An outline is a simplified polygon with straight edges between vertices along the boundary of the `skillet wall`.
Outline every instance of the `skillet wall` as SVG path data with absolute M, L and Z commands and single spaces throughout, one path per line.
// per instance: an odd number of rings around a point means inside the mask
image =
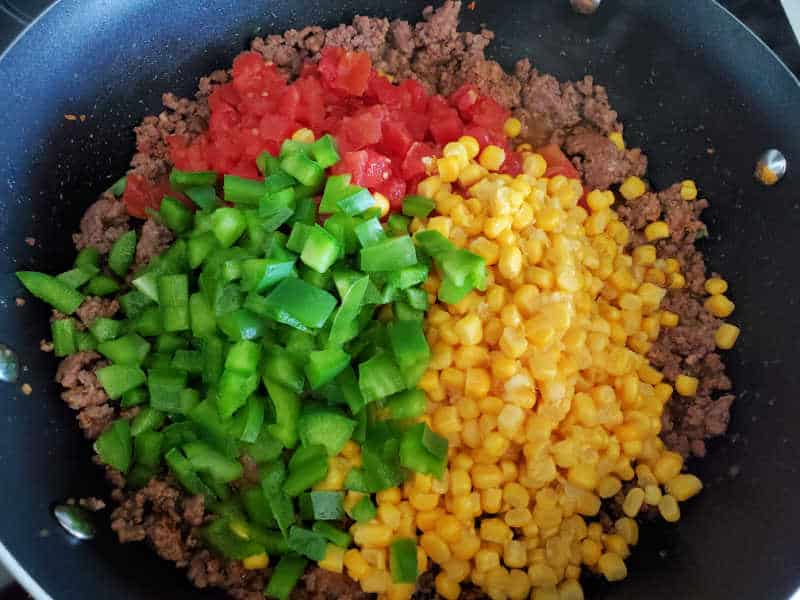
M 769 51 L 714 3 L 691 0 L 606 2 L 592 19 L 572 14 L 565 0 L 480 2 L 476 11 L 465 11 L 465 28 L 485 22 L 499 34 L 489 53 L 508 67 L 518 58 L 530 55 L 541 69 L 568 80 L 589 72 L 609 88 L 611 99 L 627 126 L 625 139 L 650 153 L 650 178 L 658 188 L 691 175 L 713 202 L 706 216 L 712 235 L 706 243 L 711 267 L 729 278 L 743 334 L 729 361 L 739 397 L 732 425 L 733 439 L 711 445 L 710 456 L 699 468 L 707 490 L 688 505 L 678 527 L 644 527 L 640 545 L 629 563 L 630 579 L 621 586 L 589 585 L 598 598 L 784 598 L 800 586 L 800 521 L 796 517 L 800 447 L 793 434 L 800 410 L 796 401 L 800 282 L 796 272 L 800 207 L 795 190 L 800 182 L 800 88 Z M 198 76 L 227 65 L 253 35 L 314 23 L 328 25 L 348 20 L 356 13 L 417 18 L 424 3 L 371 0 L 357 5 L 323 0 L 311 7 L 284 0 L 273 2 L 173 2 L 106 0 L 62 1 L 44 15 L 0 62 L 0 113 L 5 117 L 0 147 L 0 181 L 5 183 L 0 201 L 0 340 L 18 350 L 23 368 L 20 381 L 34 386 L 31 397 L 0 383 L 0 541 L 52 597 L 199 597 L 179 574 L 138 545 L 116 546 L 101 519 L 99 537 L 91 543 L 74 543 L 57 526 L 48 512 L 52 501 L 102 493 L 106 489 L 67 407 L 57 400 L 54 359 L 37 351 L 38 340 L 48 335 L 46 308 L 34 303 L 18 309 L 12 299 L 22 292 L 10 273 L 21 267 L 58 271 L 71 264 L 70 232 L 76 228 L 81 211 L 124 170 L 133 148 L 132 126 L 144 115 L 158 111 L 163 90 L 191 94 Z M 776 189 L 759 188 L 750 177 L 756 155 L 766 147 L 778 147 L 789 157 L 789 174 Z M 64 121 L 64 113 L 87 114 L 85 123 Z M 35 248 L 24 244 L 27 235 L 39 240 Z

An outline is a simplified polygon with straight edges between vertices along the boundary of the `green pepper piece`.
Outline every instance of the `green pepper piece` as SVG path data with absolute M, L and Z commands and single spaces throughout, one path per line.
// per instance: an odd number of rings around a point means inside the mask
M 130 468 L 133 449 L 130 425 L 128 421 L 124 419 L 118 419 L 111 424 L 100 436 L 95 442 L 94 448 L 102 462 L 124 473 Z
M 261 484 L 262 490 L 274 517 L 282 533 L 286 536 L 295 520 L 294 510 L 291 499 L 287 496 L 283 489 L 283 485 L 286 478 L 286 471 L 284 463 L 280 460 L 269 464 L 265 468 L 261 480 Z
M 193 218 L 193 213 L 177 199 L 166 194 L 162 200 L 159 211 L 160 218 L 167 227 L 176 233 L 180 234 L 185 232 L 192 226 Z
M 323 326 L 330 316 L 336 304 L 336 300 L 332 295 L 301 280 L 294 278 L 288 278 L 281 281 L 267 297 L 267 308 L 272 319 L 298 329 L 317 329 Z
M 246 403 L 248 397 L 258 388 L 258 377 L 255 373 L 245 374 L 226 368 L 223 372 L 219 382 L 216 399 L 217 406 L 220 416 L 224 419 L 231 417 L 234 413 Z
M 429 270 L 427 266 L 423 264 L 415 264 L 415 265 L 403 268 L 396 271 L 392 271 L 388 273 L 387 282 L 396 288 L 404 290 L 425 282 L 428 276 Z
M 390 546 L 390 568 L 392 579 L 396 583 L 416 583 L 418 575 L 417 546 L 413 539 L 405 538 L 398 538 L 393 540 Z
M 240 442 L 252 443 L 256 442 L 260 435 L 265 416 L 265 399 L 257 395 L 252 395 L 248 397 L 246 405 L 244 409 L 244 427 L 242 432 L 239 437 Z
M 316 521 L 312 526 L 312 531 L 316 532 L 324 537 L 329 541 L 335 545 L 344 548 L 349 548 L 352 538 L 350 535 L 331 524 L 323 521 Z
M 312 143 L 309 149 L 311 155 L 318 164 L 324 169 L 332 166 L 338 162 L 340 158 L 335 140 L 330 134 L 325 134 Z
M 89 325 L 89 329 L 99 342 L 103 342 L 117 338 L 120 334 L 122 330 L 123 322 L 103 317 L 98 317 Z
M 59 279 L 43 273 L 31 271 L 20 271 L 15 274 L 20 281 L 33 295 L 54 307 L 58 311 L 68 315 L 74 313 L 84 299 L 83 295 Z
M 209 487 L 204 483 L 193 469 L 189 461 L 179 448 L 173 447 L 166 452 L 164 458 L 171 471 L 179 483 L 190 493 L 194 495 L 204 495 L 211 500 L 216 496 Z M 167 434 L 165 434 L 165 438 L 162 442 L 166 448 Z
M 122 408 L 126 408 L 143 404 L 149 401 L 149 397 L 145 387 L 138 387 L 123 394 L 120 405 Z
M 51 331 L 55 356 L 60 357 L 67 356 L 76 352 L 77 348 L 76 331 L 75 320 L 71 318 L 65 319 L 57 319 L 51 323 Z
M 309 520 L 340 520 L 345 514 L 343 506 L 344 492 L 338 491 L 312 491 L 300 497 L 300 504 L 305 507 Z
M 275 417 L 275 424 L 268 426 L 269 433 L 279 440 L 288 448 L 294 447 L 297 442 L 297 427 L 300 409 L 300 401 L 298 395 L 280 384 L 265 377 L 263 380 L 274 409 Z
M 375 507 L 369 496 L 364 496 L 355 504 L 350 512 L 351 518 L 358 522 L 368 522 L 374 518 L 375 518 L 377 512 Z
M 74 262 L 74 266 L 78 268 L 85 268 L 88 270 L 99 269 L 100 263 L 100 252 L 94 246 L 87 246 L 79 251 Z
M 305 570 L 308 561 L 303 557 L 296 555 L 286 555 L 279 561 L 265 590 L 263 595 L 282 600 L 288 600 L 290 594 L 298 581 Z
M 156 368 L 148 370 L 148 388 L 151 406 L 166 413 L 182 413 L 183 406 L 181 400 L 181 391 L 187 386 L 187 372 L 169 368 Z
M 216 480 L 222 482 L 228 482 L 236 480 L 242 477 L 243 471 L 242 465 L 237 461 L 228 458 L 204 442 L 197 441 L 185 443 L 182 448 L 194 470 L 208 474 Z
M 220 202 L 216 194 L 216 190 L 214 185 L 204 185 L 186 188 L 184 192 L 197 207 L 204 211 L 212 211 L 220 205 Z
M 357 224 L 354 230 L 361 246 L 363 248 L 376 244 L 386 239 L 386 234 L 378 218 L 374 217 Z
M 243 538 L 232 531 L 230 518 L 219 517 L 201 530 L 200 536 L 210 548 L 227 558 L 237 560 L 242 560 L 250 556 L 256 555 L 264 552 L 264 547 L 252 540 Z
M 167 416 L 163 413 L 151 407 L 145 407 L 132 419 L 130 426 L 130 433 L 134 438 L 146 432 L 159 429 L 163 424 Z
M 290 530 L 288 540 L 288 544 L 290 549 L 303 555 L 313 560 L 319 561 L 324 559 L 327 545 L 326 539 L 321 535 L 310 530 L 302 528 L 298 526 L 293 526 Z
M 290 250 L 297 253 L 301 253 L 310 234 L 313 229 L 313 225 L 308 225 L 304 223 L 298 222 L 293 225 L 286 247 Z
M 190 236 L 187 241 L 187 248 L 189 264 L 192 269 L 198 268 L 219 246 L 217 239 L 213 232 L 209 231 L 205 231 Z
M 337 239 L 319 225 L 315 225 L 308 233 L 300 255 L 301 261 L 319 273 L 325 273 L 340 255 L 342 248 Z
M 145 373 L 139 367 L 113 364 L 97 370 L 96 374 L 100 382 L 110 399 L 114 400 L 118 398 L 128 391 L 138 387 L 146 381 Z
M 282 347 L 275 345 L 269 345 L 266 349 L 265 356 L 263 362 L 264 367 L 263 372 L 264 377 L 271 379 L 297 393 L 303 392 L 305 377 L 303 371 L 292 359 L 290 354 Z
M 343 197 L 343 194 L 350 184 L 351 178 L 351 174 L 330 175 L 327 179 L 319 207 L 319 212 L 325 214 L 337 213 L 339 209 L 337 205 L 338 200 Z
M 212 186 L 216 185 L 217 175 L 214 171 L 199 171 L 195 172 L 185 171 L 173 167 L 170 173 L 169 179 L 171 187 L 176 190 L 183 190 L 194 187 L 203 186 Z
M 85 284 L 100 271 L 97 267 L 89 266 L 84 267 L 77 267 L 62 273 L 56 276 L 57 279 L 65 283 L 76 290 Z
M 393 271 L 416 264 L 417 258 L 412 239 L 407 235 L 388 239 L 360 250 L 360 263 L 363 270 L 368 272 L 383 271 Z
M 231 207 L 223 207 L 215 210 L 211 217 L 212 229 L 219 243 L 225 248 L 232 246 L 244 232 L 247 226 L 246 219 L 244 215 L 239 209 Z
M 350 364 L 350 355 L 345 352 L 338 346 L 329 346 L 323 350 L 315 351 L 310 354 L 305 369 L 305 374 L 308 379 L 312 389 L 317 389 L 334 379 L 342 370 Z
M 409 234 L 409 228 L 412 220 L 408 217 L 396 213 L 389 216 L 387 220 L 387 232 L 392 236 L 403 236 Z
M 254 313 L 246 309 L 240 308 L 224 315 L 218 318 L 217 323 L 221 331 L 231 340 L 252 340 L 263 336 L 267 327 L 265 321 L 260 317 Z
M 257 207 L 260 200 L 267 192 L 264 182 L 233 175 L 224 175 L 223 180 L 223 195 L 226 202 L 231 202 L 239 206 L 250 207 Z
M 263 175 L 268 176 L 279 171 L 280 169 L 280 160 L 267 151 L 262 151 L 256 158 L 257 167 Z
M 137 290 L 133 290 L 123 295 L 119 296 L 118 300 L 124 314 L 130 319 L 135 319 L 143 313 L 154 301 Z
M 398 365 L 389 353 L 384 352 L 376 355 L 359 365 L 359 387 L 366 403 L 381 399 L 401 391 L 407 387 L 401 371 Z
M 244 489 L 241 493 L 242 502 L 249 518 L 258 525 L 262 525 L 266 527 L 274 527 L 277 525 L 263 492 L 259 486 L 255 486 Z
M 300 415 L 298 426 L 299 437 L 303 445 L 321 445 L 325 447 L 329 456 L 336 456 L 350 438 L 356 423 L 339 412 L 331 409 L 319 409 L 315 410 L 308 410 Z
M 402 207 L 402 211 L 404 215 L 411 217 L 425 218 L 434 210 L 435 204 L 433 200 L 423 196 L 415 195 L 410 195 L 403 200 Z
M 281 158 L 281 168 L 287 173 L 296 179 L 302 184 L 308 186 L 315 186 L 320 184 L 324 181 L 325 175 L 324 169 L 318 163 L 306 156 L 300 153 L 295 153 Z
M 289 473 L 283 485 L 284 492 L 291 497 L 297 496 L 304 491 L 325 478 L 328 471 L 328 461 L 324 447 L 317 445 L 303 445 L 295 451 L 289 463 Z
M 414 471 L 434 475 L 438 478 L 442 477 L 447 456 L 447 440 L 435 434 L 423 422 L 407 428 L 402 437 L 399 452 L 401 464 L 405 467 Z
M 157 467 L 161 461 L 161 453 L 164 434 L 158 431 L 149 430 L 141 432 L 134 440 L 134 452 L 137 464 L 153 467 Z
M 125 191 L 128 177 L 124 176 L 119 178 L 116 182 L 109 187 L 107 191 L 111 192 L 114 196 L 119 197 L 123 195 Z
M 403 374 L 406 385 L 410 387 L 416 384 L 419 378 L 425 370 L 430 359 L 430 349 L 422 327 L 422 322 L 417 320 L 403 321 L 398 320 L 389 324 L 387 331 L 394 356 Z
M 345 214 L 352 216 L 361 214 L 375 205 L 375 200 L 368 190 L 359 186 L 350 185 L 342 191 L 342 195 L 336 202 L 338 209 Z
M 329 342 L 342 345 L 357 335 L 358 329 L 352 327 L 356 322 L 365 295 L 369 284 L 369 277 L 365 275 L 353 281 L 347 290 L 342 296 L 342 301 L 341 305 L 334 316 L 329 337 Z
M 385 405 L 392 419 L 412 419 L 421 416 L 425 411 L 427 401 L 425 393 L 421 390 L 417 388 L 403 391 L 388 398 Z
M 396 320 L 423 320 L 424 316 L 424 311 L 413 309 L 407 302 L 396 301 L 393 305 L 393 313 Z

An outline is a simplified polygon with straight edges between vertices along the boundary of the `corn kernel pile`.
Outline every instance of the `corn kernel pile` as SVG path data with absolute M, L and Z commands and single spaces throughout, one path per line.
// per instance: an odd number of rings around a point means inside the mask
M 686 285 L 677 260 L 658 260 L 652 243 L 624 252 L 630 233 L 612 209 L 613 192 L 591 191 L 586 198 L 587 210 L 578 204 L 583 192 L 580 182 L 560 176 L 545 179 L 546 163 L 542 155 L 524 151 L 524 173 L 515 177 L 497 173 L 505 157 L 501 147 L 480 147 L 473 137 L 446 145 L 433 174 L 419 184 L 418 193 L 435 200 L 436 211 L 430 218 L 411 222 L 411 230 L 431 229 L 484 258 L 489 269 L 485 292 L 474 291 L 455 305 L 434 304 L 440 280 L 432 273 L 425 285 L 433 305 L 426 316 L 426 332 L 433 353 L 430 365 L 419 384 L 430 400 L 423 420 L 450 441 L 448 467 L 442 480 L 418 473 L 401 487 L 377 493 L 377 517 L 369 523 L 355 523 L 351 529 L 356 547 L 345 552 L 332 546 L 321 566 L 351 575 L 366 591 L 397 600 L 410 598 L 414 585 L 393 583 L 389 571 L 388 545 L 396 536 L 417 539 L 419 573 L 435 562 L 442 568 L 435 580 L 436 591 L 447 600 L 456 600 L 467 581 L 477 585 L 495 600 L 583 599 L 579 576 L 585 567 L 614 582 L 627 576 L 625 561 L 638 539 L 636 516 L 644 505 L 654 506 L 667 522 L 680 519 L 679 503 L 701 491 L 700 479 L 682 472 L 683 457 L 666 449 L 659 438 L 663 408 L 674 392 L 691 397 L 699 382 L 686 374 L 678 378 L 675 391 L 644 356 L 663 327 L 676 327 L 680 317 L 659 307 L 667 289 Z M 733 310 L 722 279 L 709 279 L 707 309 L 719 317 Z M 347 467 L 357 465 L 358 450 L 348 446 L 321 486 L 340 490 Z M 623 516 L 606 530 L 596 520 L 602 501 L 624 491 Z M 731 348 L 739 329 L 725 323 L 715 335 L 719 348 Z M 645 193 L 645 183 L 634 178 L 622 185 L 621 193 L 632 200 Z M 645 232 L 649 242 L 669 236 L 666 222 L 655 222 Z M 348 491 L 346 506 L 356 503 L 361 495 Z

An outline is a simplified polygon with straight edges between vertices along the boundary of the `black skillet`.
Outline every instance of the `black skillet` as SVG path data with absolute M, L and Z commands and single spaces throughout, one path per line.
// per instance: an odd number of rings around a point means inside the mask
M 712 444 L 707 459 L 696 467 L 706 484 L 705 491 L 688 505 L 678 526 L 647 526 L 629 565 L 629 580 L 611 587 L 589 582 L 590 598 L 788 598 L 800 584 L 800 520 L 798 516 L 800 445 L 796 435 L 800 412 L 798 233 L 800 229 L 800 88 L 797 81 L 763 44 L 717 4 L 701 0 L 607 0 L 593 18 L 575 15 L 564 0 L 481 1 L 475 11 L 464 11 L 464 28 L 484 23 L 498 33 L 489 53 L 508 67 L 519 57 L 532 56 L 539 68 L 570 80 L 591 72 L 608 90 L 626 125 L 627 142 L 644 147 L 650 157 L 650 178 L 658 188 L 690 176 L 713 202 L 706 215 L 711 235 L 704 243 L 710 267 L 729 278 L 743 335 L 728 360 L 738 395 L 729 439 Z M 182 575 L 139 545 L 116 545 L 107 529 L 107 515 L 101 515 L 97 539 L 80 543 L 63 533 L 50 514 L 52 503 L 71 496 L 102 495 L 106 488 L 68 408 L 59 401 L 52 378 L 56 360 L 37 351 L 38 340 L 48 335 L 47 310 L 35 302 L 18 309 L 12 300 L 22 292 L 10 273 L 21 267 L 59 272 L 71 263 L 70 237 L 84 208 L 125 169 L 133 147 L 132 127 L 146 114 L 157 112 L 162 91 L 192 94 L 198 76 L 227 65 L 253 36 L 317 22 L 327 26 L 350 20 L 355 13 L 416 19 L 425 2 L 369 0 L 363 3 L 258 1 L 62 0 L 39 19 L 0 60 L 0 183 L 0 340 L 16 350 L 23 366 L 18 384 L 0 384 L 0 553 L 36 598 L 194 598 L 206 596 L 190 587 Z M 789 173 L 774 189 L 760 187 L 751 176 L 757 154 L 772 146 L 785 152 Z M 87 114 L 86 122 L 64 120 L 64 113 Z M 19 392 L 23 381 L 33 386 L 30 397 Z M 38 240 L 33 248 L 24 242 L 27 235 Z

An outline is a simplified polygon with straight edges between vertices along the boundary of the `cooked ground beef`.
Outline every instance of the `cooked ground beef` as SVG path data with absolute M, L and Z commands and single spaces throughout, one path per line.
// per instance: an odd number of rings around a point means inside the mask
M 91 246 L 103 253 L 108 252 L 115 241 L 129 229 L 129 217 L 124 203 L 109 192 L 105 192 L 97 201 L 88 208 L 81 219 L 79 232 L 73 235 L 74 244 L 79 250 Z
M 328 30 L 313 26 L 253 40 L 251 47 L 290 75 L 297 75 L 303 60 L 317 60 L 323 47 L 334 45 L 368 52 L 377 68 L 400 79 L 417 78 L 428 90 L 448 94 L 469 81 L 511 110 L 523 123 L 521 139 L 537 146 L 555 142 L 565 149 L 589 188 L 608 189 L 631 175 L 643 176 L 648 162 L 639 149 L 619 150 L 606 135 L 623 129 L 604 89 L 589 76 L 580 81 L 563 83 L 539 71 L 525 58 L 508 74 L 496 62 L 485 59 L 484 51 L 495 35 L 489 30 L 472 33 L 457 31 L 460 2 L 448 0 L 438 9 L 426 8 L 420 23 L 364 17 Z M 705 269 L 703 257 L 694 247 L 695 237 L 705 230 L 699 216 L 707 202 L 681 200 L 677 185 L 659 193 L 649 193 L 616 209 L 633 234 L 631 244 L 641 243 L 645 225 L 662 217 L 669 223 L 671 238 L 657 243 L 659 258 L 676 257 L 688 282 L 685 289 L 669 291 L 663 306 L 679 314 L 680 326 L 663 330 L 649 357 L 670 382 L 681 372 L 699 376 L 701 384 L 696 398 L 675 397 L 666 407 L 662 436 L 667 444 L 685 454 L 704 455 L 706 438 L 724 433 L 734 397 L 727 393 L 715 399 L 714 394 L 731 389 L 721 359 L 715 351 L 712 334 L 720 323 L 702 308 Z M 224 562 L 202 547 L 194 531 L 209 518 L 202 497 L 188 497 L 168 478 L 154 478 L 144 489 L 126 492 L 124 475 L 106 468 L 107 477 L 116 489 L 111 496 L 118 505 L 112 515 L 112 526 L 121 541 L 148 541 L 160 556 L 187 570 L 188 578 L 198 587 L 220 587 L 236 599 L 261 599 L 267 572 L 244 570 L 239 561 Z M 207 98 L 216 85 L 229 80 L 229 71 L 217 71 L 201 79 L 195 99 L 181 99 L 172 94 L 163 95 L 164 113 L 147 117 L 136 130 L 137 150 L 131 164 L 133 172 L 155 181 L 170 169 L 166 139 L 175 133 L 190 138 L 206 129 L 209 113 Z M 116 414 L 93 372 L 103 363 L 98 353 L 84 352 L 64 359 L 55 378 L 66 388 L 62 398 L 79 413 L 78 419 L 87 437 L 97 437 Z M 94 246 L 104 253 L 130 225 L 123 203 L 106 193 L 85 214 L 74 240 L 77 247 Z M 291 598 L 363 600 L 367 597 L 350 578 L 313 567 L 306 573 Z M 136 252 L 136 265 L 144 264 L 172 243 L 171 232 L 150 219 L 142 225 Z M 79 310 L 80 327 L 98 316 L 111 316 L 119 307 L 113 302 L 90 297 Z M 420 576 L 415 600 L 435 598 L 434 569 Z M 479 589 L 466 585 L 461 596 L 470 600 L 485 597 Z M 258 475 L 254 465 L 245 463 L 249 479 Z M 593 2 L 573 2 L 588 10 Z
M 135 268 L 147 264 L 151 258 L 160 254 L 167 249 L 174 239 L 172 232 L 165 226 L 151 219 L 147 219 L 142 226 L 137 244 L 135 258 Z
M 89 326 L 96 318 L 111 318 L 118 312 L 120 305 L 116 299 L 104 298 L 93 296 L 89 296 L 83 302 L 76 311 L 76 314 L 84 325 Z

